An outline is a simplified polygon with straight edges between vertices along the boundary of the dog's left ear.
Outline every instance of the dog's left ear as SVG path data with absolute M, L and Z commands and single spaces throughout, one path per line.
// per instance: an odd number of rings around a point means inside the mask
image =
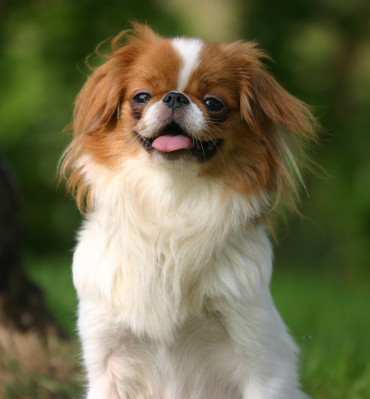
M 285 198 L 286 202 L 294 208 L 294 198 L 291 194 L 296 192 L 296 184 L 297 180 L 304 184 L 298 167 L 302 160 L 309 161 L 304 153 L 302 143 L 316 139 L 315 119 L 308 106 L 287 92 L 271 75 L 260 60 L 268 57 L 252 43 L 235 42 L 229 45 L 227 49 L 233 61 L 239 76 L 240 98 L 240 111 L 242 119 L 246 122 L 252 132 L 257 135 L 269 155 L 268 159 L 269 167 L 272 172 L 271 179 L 269 186 L 271 191 Z
M 307 138 L 313 138 L 314 134 L 313 126 L 314 118 L 308 107 L 302 102 L 290 94 L 278 84 L 274 78 L 264 69 L 260 68 L 259 70 L 255 71 L 251 80 L 250 87 L 242 87 L 241 94 L 241 111 L 244 118 L 251 127 L 258 132 L 268 134 L 276 131 L 280 131 L 297 135 Z
M 260 61 L 261 58 L 268 58 L 264 53 L 257 49 L 255 44 L 242 44 L 243 51 L 239 52 L 240 74 L 240 108 L 242 117 L 246 121 L 253 131 L 263 135 L 273 134 L 278 131 L 305 137 L 309 139 L 314 137 L 314 118 L 308 107 L 302 102 L 290 94 L 273 78 Z

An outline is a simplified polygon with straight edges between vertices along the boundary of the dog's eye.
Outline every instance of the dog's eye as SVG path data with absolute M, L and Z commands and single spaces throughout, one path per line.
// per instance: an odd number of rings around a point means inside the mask
M 217 112 L 221 111 L 224 107 L 224 104 L 220 101 L 218 99 L 211 97 L 205 98 L 203 102 L 210 112 Z
M 145 105 L 151 98 L 150 94 L 144 92 L 140 92 L 133 97 L 133 101 L 138 104 L 141 105 Z

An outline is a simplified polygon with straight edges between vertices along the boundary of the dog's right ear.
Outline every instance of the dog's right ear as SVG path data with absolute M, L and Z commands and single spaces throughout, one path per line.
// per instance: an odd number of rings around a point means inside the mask
M 133 31 L 124 31 L 117 35 L 112 41 L 112 50 L 111 54 L 107 56 L 102 56 L 107 60 L 104 64 L 97 68 L 87 80 L 77 97 L 75 102 L 73 128 L 75 135 L 78 135 L 86 133 L 91 134 L 114 128 L 119 114 L 119 107 L 125 90 L 127 75 L 130 66 L 142 50 L 143 45 L 149 43 L 157 36 L 148 26 L 133 22 Z M 123 39 L 127 44 L 122 46 Z
M 97 132 L 101 132 L 114 126 L 118 115 L 118 110 L 125 88 L 125 76 L 130 63 L 132 62 L 134 49 L 130 45 L 126 45 L 112 54 L 106 62 L 95 70 L 87 80 L 77 97 L 75 102 L 74 113 L 73 128 L 75 135 L 88 134 L 93 134 Z
M 73 128 L 75 134 L 78 135 L 86 133 L 93 133 L 97 131 L 102 131 L 114 117 L 119 106 L 119 102 L 122 88 L 114 83 L 115 79 L 111 59 L 97 69 L 88 79 L 78 95 L 75 102 Z

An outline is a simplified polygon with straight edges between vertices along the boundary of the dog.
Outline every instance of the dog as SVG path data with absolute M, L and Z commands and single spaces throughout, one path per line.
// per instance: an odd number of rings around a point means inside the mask
M 301 176 L 296 161 L 304 143 L 315 139 L 314 118 L 306 105 L 283 89 L 261 63 L 267 56 L 253 42 L 211 43 L 191 38 L 162 38 L 146 25 L 134 23 L 132 29 L 117 36 L 112 42 L 112 51 L 87 80 L 76 100 L 73 124 L 74 136 L 63 157 L 61 169 L 86 216 L 79 233 L 73 260 L 73 280 L 79 298 L 78 325 L 88 383 L 86 398 L 91 399 L 299 399 L 308 397 L 299 388 L 297 365 L 297 349 L 274 305 L 269 289 L 272 266 L 272 249 L 268 232 L 270 216 L 281 201 L 293 202 Z

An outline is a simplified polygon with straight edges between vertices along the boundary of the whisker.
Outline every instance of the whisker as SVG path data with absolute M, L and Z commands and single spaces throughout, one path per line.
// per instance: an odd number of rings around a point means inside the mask
M 228 167 L 225 161 L 223 156 L 217 145 L 216 146 L 217 152 L 218 152 L 224 165 L 226 172 L 228 169 Z M 213 139 L 207 132 L 208 129 L 203 132 L 203 133 L 206 137 L 207 138 L 215 144 L 217 143 L 217 139 Z
M 200 142 L 199 143 L 202 149 L 203 156 L 204 162 L 206 159 L 204 148 L 201 140 L 196 138 L 196 143 Z
M 215 121 L 209 118 L 205 118 L 206 122 L 218 125 L 225 125 L 226 123 L 222 121 Z

